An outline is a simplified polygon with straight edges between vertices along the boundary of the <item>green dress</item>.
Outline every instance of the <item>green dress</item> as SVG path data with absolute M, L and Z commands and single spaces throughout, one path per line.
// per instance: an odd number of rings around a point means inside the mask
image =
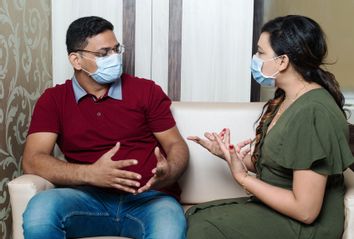
M 256 165 L 258 178 L 270 184 L 292 190 L 293 170 L 300 169 L 309 169 L 324 175 L 328 175 L 327 185 L 322 208 L 318 217 L 311 225 L 307 225 L 277 212 L 261 202 L 256 197 L 220 200 L 197 205 L 186 212 L 189 226 L 187 236 L 188 238 L 215 239 L 221 238 L 254 239 L 274 239 L 278 238 L 285 239 L 299 238 L 336 239 L 341 238 L 344 222 L 344 196 L 345 190 L 342 172 L 354 161 L 348 143 L 348 127 L 345 117 L 328 92 L 321 88 L 307 92 L 299 98 L 286 110 L 273 127 L 260 141 L 260 156 Z M 270 121 L 265 122 L 263 132 L 267 132 Z

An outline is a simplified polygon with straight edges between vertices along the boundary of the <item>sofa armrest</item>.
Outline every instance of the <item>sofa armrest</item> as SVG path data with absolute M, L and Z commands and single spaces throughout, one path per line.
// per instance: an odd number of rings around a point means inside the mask
M 22 215 L 30 199 L 37 193 L 54 187 L 54 185 L 45 179 L 35 175 L 26 174 L 14 179 L 8 183 L 8 187 L 10 196 L 10 201 L 12 209 L 13 231 L 13 239 L 23 239 L 22 222 Z
M 353 188 L 348 188 L 346 192 L 344 201 L 345 209 L 345 220 L 344 231 L 342 239 L 347 239 L 354 238 L 354 188 L 352 187 Z
M 344 200 L 345 212 L 345 218 L 344 231 L 342 239 L 349 239 L 354 238 L 354 172 L 349 169 L 348 169 L 342 174 L 344 174 L 344 178 L 346 187 L 346 191 Z

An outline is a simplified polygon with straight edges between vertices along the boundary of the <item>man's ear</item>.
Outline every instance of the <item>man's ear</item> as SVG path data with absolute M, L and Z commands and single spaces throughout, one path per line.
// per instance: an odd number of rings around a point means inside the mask
M 78 53 L 73 52 L 69 54 L 68 57 L 69 60 L 71 64 L 75 70 L 80 70 L 82 69 L 80 61 L 80 57 Z
M 288 56 L 287 55 L 283 55 L 279 57 L 280 59 L 280 66 L 279 71 L 283 71 L 287 69 L 289 65 L 289 61 L 290 61 Z

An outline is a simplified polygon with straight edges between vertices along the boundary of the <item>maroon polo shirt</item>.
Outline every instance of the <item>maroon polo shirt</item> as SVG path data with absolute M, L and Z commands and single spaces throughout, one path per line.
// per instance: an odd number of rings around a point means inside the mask
M 112 158 L 112 160 L 136 159 L 139 164 L 125 168 L 142 175 L 141 186 L 145 184 L 152 176 L 151 170 L 155 167 L 157 162 L 154 152 L 154 147 L 159 146 L 162 152 L 164 153 L 153 133 L 168 130 L 176 125 L 170 110 L 171 101 L 165 94 L 160 87 L 152 81 L 123 74 L 121 80 L 122 100 L 117 100 L 107 95 L 98 100 L 93 96 L 88 94 L 76 101 L 71 80 L 67 80 L 65 83 L 46 90 L 39 99 L 34 110 L 28 134 L 39 132 L 53 132 L 58 134 L 57 144 L 69 162 L 76 163 L 93 163 L 114 146 L 116 142 L 120 142 L 120 149 Z M 162 190 L 179 198 L 180 193 L 179 186 L 176 184 Z

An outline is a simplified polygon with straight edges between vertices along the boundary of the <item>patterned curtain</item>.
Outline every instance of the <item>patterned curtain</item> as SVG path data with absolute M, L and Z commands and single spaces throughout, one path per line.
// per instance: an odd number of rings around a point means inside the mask
M 36 101 L 44 89 L 52 86 L 52 65 L 51 42 L 51 1 L 47 0 L 0 0 L 0 117 L 0 238 L 6 239 L 11 238 L 11 208 L 9 202 L 9 196 L 7 187 L 7 183 L 14 178 L 22 174 L 21 164 L 23 148 L 28 128 L 34 105 Z

